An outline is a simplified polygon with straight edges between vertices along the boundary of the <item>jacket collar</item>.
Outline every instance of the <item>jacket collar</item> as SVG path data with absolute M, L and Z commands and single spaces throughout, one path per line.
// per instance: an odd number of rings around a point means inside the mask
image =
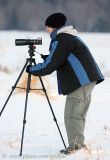
M 78 34 L 76 29 L 73 28 L 73 26 L 66 26 L 57 31 L 57 34 L 64 33 L 66 33 L 72 35 L 77 36 L 77 34 Z
M 69 26 L 63 26 L 59 28 L 54 30 L 50 35 L 51 39 L 54 40 L 56 36 L 57 35 L 61 33 L 66 33 L 72 35 L 77 36 L 77 30 L 72 27 L 74 26 L 71 25 Z
M 56 36 L 59 30 L 62 30 L 60 29 L 64 28 L 64 26 L 61 27 L 56 29 L 50 34 L 50 37 L 52 40 L 55 39 Z

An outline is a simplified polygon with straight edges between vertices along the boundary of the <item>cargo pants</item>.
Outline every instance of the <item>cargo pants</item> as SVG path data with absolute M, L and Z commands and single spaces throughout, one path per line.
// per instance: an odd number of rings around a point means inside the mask
M 66 130 L 68 139 L 69 147 L 75 147 L 75 145 L 77 145 L 82 146 L 84 143 L 84 132 L 86 116 L 91 100 L 91 93 L 96 83 L 97 82 L 94 82 L 83 86 L 71 93 L 67 95 L 65 107 L 64 117 L 65 125 Z

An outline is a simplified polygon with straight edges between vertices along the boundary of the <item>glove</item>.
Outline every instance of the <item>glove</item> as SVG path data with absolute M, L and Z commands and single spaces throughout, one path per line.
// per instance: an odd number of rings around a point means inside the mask
M 41 54 L 41 58 L 45 61 L 48 56 L 49 55 L 45 55 Z
M 28 73 L 32 73 L 30 71 L 30 69 L 32 66 L 33 65 L 28 65 L 26 69 L 27 74 Z

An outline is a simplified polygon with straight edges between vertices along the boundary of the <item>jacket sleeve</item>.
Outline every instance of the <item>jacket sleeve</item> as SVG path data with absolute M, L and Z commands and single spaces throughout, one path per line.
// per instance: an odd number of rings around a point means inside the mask
M 68 55 L 67 48 L 67 40 L 62 36 L 64 35 L 58 35 L 56 39 L 56 41 L 55 39 L 51 45 L 51 49 L 49 55 L 46 59 L 46 60 L 41 63 L 39 63 L 36 65 L 31 67 L 30 70 L 31 74 L 35 75 L 36 76 L 42 76 L 50 74 L 54 71 L 58 69 L 59 66 L 63 65 L 63 64 L 65 61 Z

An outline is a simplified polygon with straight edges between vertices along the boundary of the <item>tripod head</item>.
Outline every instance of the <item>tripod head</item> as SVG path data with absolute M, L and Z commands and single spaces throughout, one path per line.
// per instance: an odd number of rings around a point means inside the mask
M 35 53 L 36 46 L 34 45 L 29 45 L 29 49 L 28 52 L 30 57 L 31 57 L 35 56 L 34 51 Z
M 32 57 L 35 56 L 34 51 L 35 53 L 36 46 L 32 44 L 31 45 L 30 43 L 28 52 L 30 57 L 27 59 L 29 63 L 29 65 L 32 65 L 33 62 L 35 66 L 36 65 L 35 58 Z

